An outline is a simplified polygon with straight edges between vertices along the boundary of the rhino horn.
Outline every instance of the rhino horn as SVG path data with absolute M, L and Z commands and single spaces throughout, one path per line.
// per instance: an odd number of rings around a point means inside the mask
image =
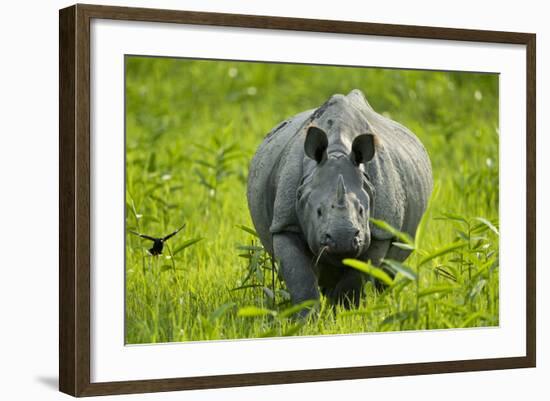
M 337 190 L 337 196 L 336 198 L 338 207 L 339 206 L 345 206 L 345 202 L 346 188 L 344 183 L 344 179 L 341 173 L 338 177 Z

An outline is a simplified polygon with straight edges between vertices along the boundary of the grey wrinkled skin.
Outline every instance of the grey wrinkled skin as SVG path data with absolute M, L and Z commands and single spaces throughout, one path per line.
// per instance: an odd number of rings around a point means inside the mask
M 410 253 L 392 245 L 392 235 L 369 223 L 369 217 L 382 220 L 414 237 L 419 222 L 425 210 L 433 187 L 431 164 L 426 150 L 414 134 L 403 126 L 375 112 L 358 89 L 346 95 L 334 95 L 317 109 L 303 112 L 281 123 L 270 132 L 259 147 L 250 165 L 247 193 L 249 208 L 254 225 L 264 246 L 278 261 L 293 303 L 319 298 L 320 290 L 333 302 L 349 306 L 358 304 L 364 283 L 369 277 L 340 263 L 343 258 L 370 260 L 377 266 L 383 257 L 403 261 Z

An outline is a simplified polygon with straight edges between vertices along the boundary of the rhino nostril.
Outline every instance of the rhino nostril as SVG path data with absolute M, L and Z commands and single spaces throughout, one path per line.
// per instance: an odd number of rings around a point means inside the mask
M 330 246 L 334 245 L 334 242 L 330 234 L 326 233 L 325 233 L 322 241 L 322 245 Z
M 356 235 L 352 242 L 352 245 L 355 250 L 358 250 L 361 246 L 362 242 L 360 238 L 357 236 Z
M 358 238 L 360 235 L 360 231 L 358 230 L 356 231 L 354 236 L 356 237 L 354 238 Z

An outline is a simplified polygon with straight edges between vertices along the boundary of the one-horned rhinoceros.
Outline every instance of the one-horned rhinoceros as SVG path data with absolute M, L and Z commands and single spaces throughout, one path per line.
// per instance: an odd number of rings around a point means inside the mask
M 341 264 L 343 258 L 354 258 L 378 265 L 382 258 L 403 261 L 410 253 L 393 245 L 392 234 L 371 223 L 370 217 L 384 221 L 397 229 L 414 237 L 419 222 L 426 208 L 433 184 L 430 160 L 424 147 L 413 133 L 403 126 L 375 112 L 360 90 L 354 90 L 346 96 L 335 94 L 318 108 L 300 113 L 278 124 L 266 137 L 258 149 L 250 165 L 247 196 L 252 220 L 262 243 L 269 253 L 279 262 L 282 275 L 294 304 L 313 299 L 319 299 L 319 289 L 334 303 L 341 303 L 346 306 L 357 305 L 367 276 L 359 271 Z

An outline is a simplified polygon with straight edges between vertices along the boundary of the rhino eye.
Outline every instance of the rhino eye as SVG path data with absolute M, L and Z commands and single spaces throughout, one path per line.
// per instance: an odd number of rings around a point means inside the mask
M 317 211 L 317 215 L 319 218 L 322 217 L 322 213 L 321 208 L 318 208 Z
M 360 206 L 359 209 L 359 213 L 362 218 L 364 214 L 364 210 L 363 206 Z

